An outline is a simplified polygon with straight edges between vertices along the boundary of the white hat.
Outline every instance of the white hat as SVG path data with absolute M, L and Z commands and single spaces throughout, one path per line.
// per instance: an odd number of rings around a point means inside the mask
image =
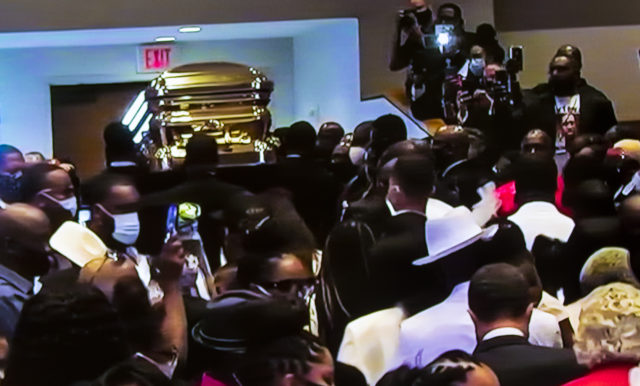
M 453 209 L 443 216 L 432 220 L 427 219 L 425 228 L 427 248 L 429 252 L 428 256 L 413 261 L 413 266 L 425 265 L 436 261 L 467 246 L 484 237 L 490 232 L 494 231 L 494 228 L 490 228 L 485 231 L 478 225 L 469 209 L 463 206 L 460 206 Z
M 49 241 L 50 246 L 78 266 L 82 267 L 92 260 L 105 257 L 108 250 L 106 246 L 97 235 L 87 228 L 75 222 L 67 221 L 61 225 L 58 229 L 52 236 Z

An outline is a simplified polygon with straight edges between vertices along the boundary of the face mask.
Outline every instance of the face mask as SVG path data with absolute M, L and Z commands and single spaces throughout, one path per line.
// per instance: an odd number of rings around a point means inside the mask
M 482 76 L 484 71 L 485 63 L 484 59 L 480 58 L 472 58 L 470 62 L 469 68 L 470 72 L 476 76 Z
M 7 175 L 13 179 L 16 180 L 22 177 L 22 171 L 16 171 L 18 172 L 10 173 L 3 173 L 3 174 Z
M 353 165 L 360 166 L 364 164 L 364 160 L 366 151 L 364 148 L 355 146 L 356 147 L 352 146 L 349 150 L 349 157 Z
M 552 77 L 549 81 L 550 86 L 554 95 L 557 96 L 569 96 L 575 94 L 575 85 L 572 79 L 568 79 Z
M 113 239 L 125 245 L 132 245 L 136 242 L 140 232 L 140 224 L 137 212 L 134 212 L 122 214 L 112 214 L 98 204 L 97 206 L 114 220 L 114 230 L 112 234 Z
M 57 204 L 67 211 L 71 213 L 71 216 L 75 218 L 78 209 L 77 202 L 77 197 L 73 196 L 63 200 L 59 200 L 50 195 L 46 192 L 37 193 L 43 196 Z

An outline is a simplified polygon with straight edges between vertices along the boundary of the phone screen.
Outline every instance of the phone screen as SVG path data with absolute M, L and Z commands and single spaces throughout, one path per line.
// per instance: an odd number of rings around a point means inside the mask
M 176 234 L 177 222 L 178 210 L 178 206 L 174 204 L 171 204 L 168 209 L 167 215 L 166 228 L 165 242 L 169 240 L 169 238 Z

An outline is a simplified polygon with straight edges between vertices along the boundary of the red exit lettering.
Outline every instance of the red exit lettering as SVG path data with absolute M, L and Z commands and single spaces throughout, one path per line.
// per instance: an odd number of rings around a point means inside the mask
M 146 69 L 162 69 L 166 68 L 170 66 L 170 60 L 171 48 L 152 48 L 144 50 L 144 64 Z

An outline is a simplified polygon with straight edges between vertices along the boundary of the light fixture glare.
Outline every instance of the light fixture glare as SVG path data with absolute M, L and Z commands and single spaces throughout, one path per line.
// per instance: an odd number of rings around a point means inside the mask
M 176 40 L 176 38 L 172 36 L 162 36 L 155 38 L 155 41 L 158 42 L 172 42 Z
M 196 33 L 201 31 L 201 27 L 197 26 L 182 26 L 184 27 L 180 27 L 178 31 L 181 33 Z

